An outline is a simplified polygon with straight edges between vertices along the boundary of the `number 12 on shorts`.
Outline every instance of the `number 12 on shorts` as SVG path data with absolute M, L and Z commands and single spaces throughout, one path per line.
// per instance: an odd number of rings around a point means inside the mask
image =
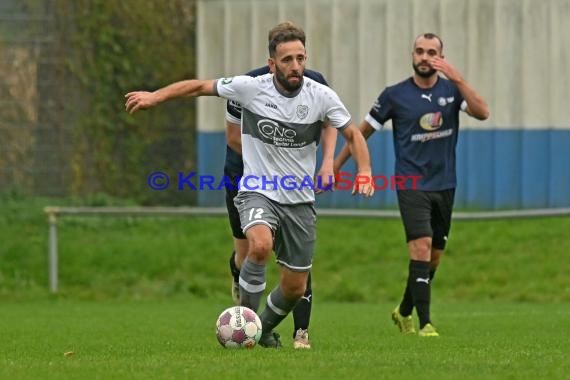
M 263 217 L 261 216 L 264 211 L 262 208 L 251 208 L 249 214 L 249 220 L 251 221 L 255 219 L 260 219 Z

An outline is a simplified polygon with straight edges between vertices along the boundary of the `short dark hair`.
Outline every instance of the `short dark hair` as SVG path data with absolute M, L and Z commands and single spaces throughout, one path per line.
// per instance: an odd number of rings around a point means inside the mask
M 414 47 L 415 49 L 415 44 L 417 40 L 421 37 L 422 37 L 429 40 L 433 39 L 437 39 L 439 41 L 440 45 L 440 50 L 442 53 L 443 49 L 443 43 L 440 37 L 437 35 L 433 33 L 428 33 L 430 32 L 418 35 L 414 41 Z
M 281 43 L 299 40 L 305 47 L 306 37 L 305 33 L 302 28 L 297 26 L 290 21 L 286 21 L 279 24 L 270 30 L 268 34 L 268 48 L 270 57 L 274 57 L 276 52 L 277 45 Z
M 276 34 L 281 31 L 295 29 L 300 29 L 293 22 L 289 21 L 285 21 L 280 23 L 268 31 L 268 42 L 272 42 L 271 41 Z

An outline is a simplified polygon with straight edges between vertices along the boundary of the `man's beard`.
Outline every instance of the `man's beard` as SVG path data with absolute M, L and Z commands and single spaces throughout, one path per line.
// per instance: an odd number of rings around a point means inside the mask
M 421 64 L 414 64 L 413 62 L 413 68 L 416 74 L 421 77 L 425 78 L 429 78 L 430 77 L 436 73 L 436 70 L 431 67 L 430 68 L 428 71 L 422 71 L 419 69 L 419 65 Z
M 285 90 L 289 92 L 293 92 L 297 90 L 301 87 L 303 82 L 302 75 L 300 77 L 298 83 L 294 84 L 291 84 L 287 79 L 283 73 L 283 72 L 276 68 L 275 73 L 275 77 L 278 82 Z

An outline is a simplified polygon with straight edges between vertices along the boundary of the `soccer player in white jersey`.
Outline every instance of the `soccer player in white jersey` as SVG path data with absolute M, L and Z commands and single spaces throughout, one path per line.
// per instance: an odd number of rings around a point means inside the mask
M 244 172 L 235 202 L 240 214 L 241 224 L 249 244 L 248 254 L 240 272 L 240 303 L 257 311 L 266 286 L 265 267 L 273 249 L 281 268 L 280 281 L 267 297 L 266 307 L 261 314 L 263 329 L 260 345 L 266 347 L 281 348 L 280 336 L 272 330 L 285 318 L 305 292 L 308 273 L 311 268 L 316 236 L 316 215 L 314 207 L 314 189 L 316 185 L 311 183 L 316 164 L 316 144 L 325 120 L 343 135 L 357 164 L 357 177 L 364 180 L 355 182 L 353 193 L 371 197 L 374 191 L 370 182 L 371 174 L 370 158 L 365 140 L 337 95 L 332 89 L 303 76 L 307 56 L 305 48 L 304 32 L 293 29 L 275 34 L 270 42 L 268 63 L 273 73 L 256 77 L 240 76 L 215 80 L 186 80 L 173 83 L 154 92 L 137 91 L 126 94 L 126 110 L 131 113 L 153 107 L 160 103 L 173 98 L 216 95 L 242 104 L 242 149 Z
M 243 162 L 241 152 L 241 121 L 242 109 L 241 105 L 234 101 L 227 101 L 226 108 L 226 137 L 227 143 L 224 167 L 224 176 L 228 178 L 231 184 L 225 188 L 226 195 L 225 199 L 228 212 L 228 218 L 232 233 L 233 241 L 233 249 L 229 262 L 229 266 L 232 277 L 231 295 L 236 305 L 240 304 L 239 294 L 240 290 L 239 280 L 241 265 L 247 256 L 248 248 L 247 238 L 242 230 L 239 212 L 234 203 L 234 199 L 238 193 L 238 183 L 243 174 Z M 293 346 L 297 349 L 311 349 L 311 344 L 309 337 L 309 328 L 314 299 L 312 284 L 312 276 L 309 271 L 306 289 L 304 294 L 291 312 L 294 326 L 293 333 Z M 336 142 L 338 133 L 336 129 L 324 126 L 319 144 L 322 152 L 322 163 L 316 175 L 321 182 L 323 189 L 315 189 L 317 194 L 333 188 L 334 181 L 333 164 Z M 272 40 L 275 33 L 292 28 L 301 31 L 297 26 L 290 21 L 286 21 L 277 25 L 268 32 L 268 43 Z M 325 78 L 321 73 L 305 68 L 304 76 L 328 86 Z M 267 65 L 250 71 L 245 74 L 254 77 L 270 73 L 270 69 Z

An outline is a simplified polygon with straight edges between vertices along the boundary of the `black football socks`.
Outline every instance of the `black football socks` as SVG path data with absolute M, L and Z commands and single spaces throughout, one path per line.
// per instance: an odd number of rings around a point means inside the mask
M 431 291 L 430 268 L 430 262 L 410 260 L 409 269 L 408 286 L 410 290 L 415 308 L 418 315 L 420 324 L 419 325 L 421 330 L 427 323 L 430 323 L 430 305 Z
M 230 258 L 229 263 L 230 270 L 234 280 L 234 282 L 238 283 L 239 281 L 240 269 L 236 266 L 235 259 L 236 253 L 234 249 Z
M 293 310 L 293 314 L 294 326 L 293 337 L 295 337 L 295 334 L 298 329 L 308 330 L 310 319 L 312 307 L 312 294 L 311 277 L 311 273 L 309 272 L 307 281 L 307 285 L 306 290 L 302 298 L 298 302 Z
M 402 300 L 399 307 L 399 311 L 402 316 L 406 317 L 412 314 L 414 304 L 409 284 L 409 280 L 408 279 Z M 435 276 L 436 269 L 431 269 L 429 273 L 430 283 L 430 287 L 431 285 L 432 281 Z

